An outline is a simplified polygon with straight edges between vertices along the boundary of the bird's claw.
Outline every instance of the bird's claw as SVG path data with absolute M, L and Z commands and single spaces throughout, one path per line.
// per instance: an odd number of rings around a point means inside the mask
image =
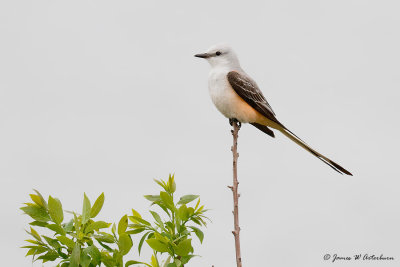
M 234 122 L 236 125 L 237 123 L 237 125 L 240 130 L 241 126 L 241 122 L 239 121 L 235 118 L 229 118 L 229 123 L 232 127 Z

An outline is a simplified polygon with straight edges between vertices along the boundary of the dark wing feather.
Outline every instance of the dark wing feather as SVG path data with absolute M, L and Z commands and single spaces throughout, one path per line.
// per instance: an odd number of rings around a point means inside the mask
M 256 123 L 250 123 L 254 126 L 263 132 L 274 138 L 275 136 L 273 131 L 266 126 Z
M 271 107 L 265 98 L 255 82 L 248 77 L 239 73 L 235 71 L 230 71 L 227 76 L 228 81 L 237 94 L 247 103 L 256 110 L 269 119 L 275 122 L 280 124 L 278 120 L 276 119 L 275 114 Z

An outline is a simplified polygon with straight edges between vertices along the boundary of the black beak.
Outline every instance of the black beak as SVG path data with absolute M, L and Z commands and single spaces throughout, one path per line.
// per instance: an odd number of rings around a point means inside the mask
M 193 55 L 196 57 L 203 58 L 209 58 L 211 55 L 207 53 L 202 53 L 200 54 Z

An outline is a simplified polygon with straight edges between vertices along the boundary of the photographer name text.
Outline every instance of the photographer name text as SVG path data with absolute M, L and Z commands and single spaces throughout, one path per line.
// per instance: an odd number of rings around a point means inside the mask
M 325 261 L 329 261 L 333 263 L 335 262 L 354 261 L 393 261 L 395 257 L 387 256 L 383 255 L 385 254 L 376 255 L 378 254 L 371 254 L 365 253 L 367 254 L 358 254 L 351 256 L 346 256 L 335 254 L 325 254 L 323 258 Z

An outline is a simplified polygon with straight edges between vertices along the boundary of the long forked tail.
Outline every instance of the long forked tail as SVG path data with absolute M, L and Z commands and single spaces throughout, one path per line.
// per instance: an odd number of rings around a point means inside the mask
M 352 176 L 352 174 L 338 164 L 326 157 L 316 151 L 310 147 L 303 141 L 292 132 L 285 127 L 285 126 L 281 125 L 278 130 L 279 130 L 285 135 L 297 144 L 302 147 L 309 152 L 328 165 L 336 171 L 340 173 L 341 174 L 346 174 Z

